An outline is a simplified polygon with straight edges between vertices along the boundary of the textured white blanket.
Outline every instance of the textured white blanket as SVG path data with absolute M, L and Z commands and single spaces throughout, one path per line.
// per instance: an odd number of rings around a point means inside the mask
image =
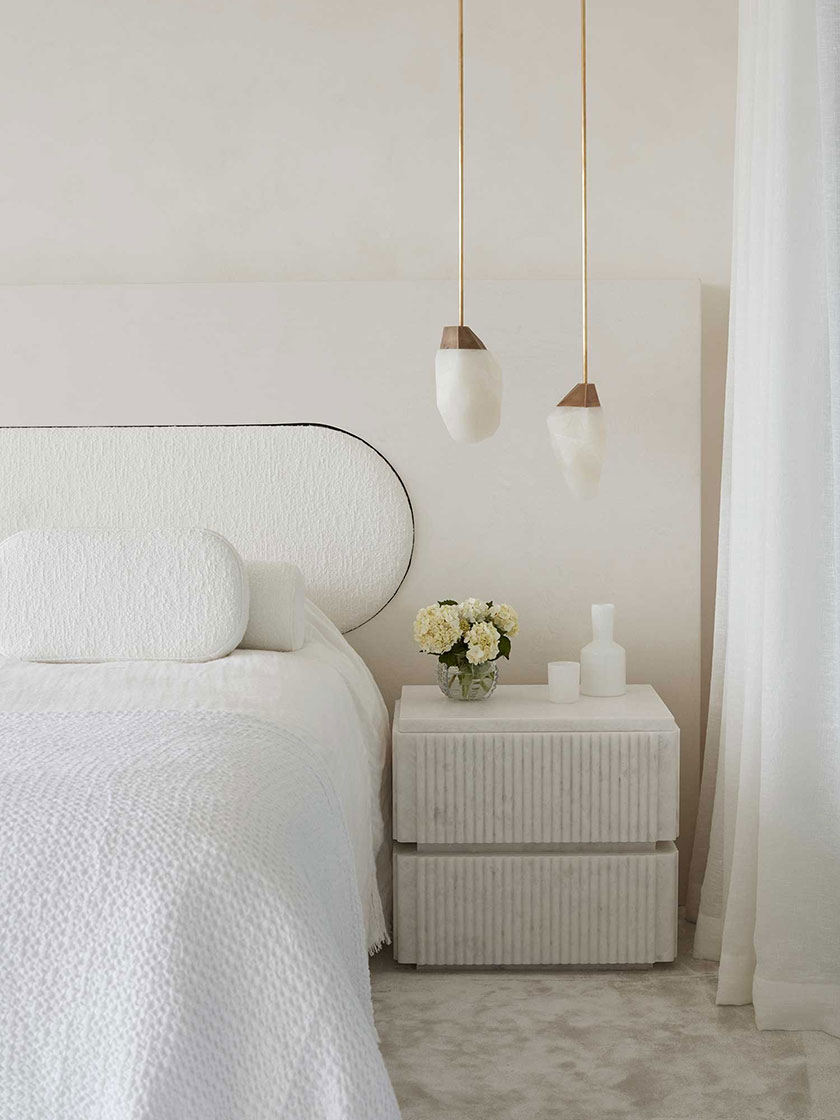
M 238 649 L 225 658 L 199 664 L 152 661 L 92 664 L 45 664 L 0 660 L 0 712 L 190 711 L 202 710 L 235 712 L 298 731 L 316 744 L 341 803 L 354 851 L 357 879 L 365 913 L 369 949 L 374 949 L 387 937 L 382 902 L 387 911 L 390 887 L 390 845 L 386 839 L 382 808 L 387 808 L 388 783 L 383 779 L 387 758 L 389 723 L 385 705 L 366 665 L 329 620 L 311 602 L 306 604 L 306 643 L 300 651 L 288 653 Z M 376 852 L 382 899 L 373 870 Z
M 341 809 L 313 740 L 259 720 L 227 712 L 122 712 L 101 713 L 0 713 L 0 1117 L 5 1120 L 372 1120 L 398 1117 L 397 1105 L 379 1053 L 372 1020 L 359 892 Z

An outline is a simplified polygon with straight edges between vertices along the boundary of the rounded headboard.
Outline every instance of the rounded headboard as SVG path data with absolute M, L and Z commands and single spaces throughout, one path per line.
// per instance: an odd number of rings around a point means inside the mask
M 3 428 L 0 437 L 0 537 L 26 528 L 63 527 L 115 528 L 198 527 L 214 529 L 230 540 L 246 561 L 293 561 L 303 570 L 309 597 L 346 633 L 372 618 L 394 597 L 409 568 L 414 546 L 414 517 L 406 489 L 391 463 L 365 440 L 341 429 L 314 423 L 284 424 L 212 426 Z

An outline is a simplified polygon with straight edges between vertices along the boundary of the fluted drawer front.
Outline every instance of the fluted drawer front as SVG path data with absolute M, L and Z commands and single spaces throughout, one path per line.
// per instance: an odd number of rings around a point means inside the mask
M 677 837 L 678 799 L 679 732 L 653 732 L 470 734 L 395 734 L 395 836 L 399 841 L 425 844 L 640 843 Z
M 440 966 L 647 964 L 675 958 L 676 946 L 677 849 L 672 843 L 660 843 L 652 852 L 581 854 L 426 854 L 396 849 L 396 958 L 403 963 Z

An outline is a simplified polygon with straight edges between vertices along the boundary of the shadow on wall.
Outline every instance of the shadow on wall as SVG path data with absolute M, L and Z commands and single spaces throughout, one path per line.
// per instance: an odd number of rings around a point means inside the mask
M 722 455 L 730 294 L 728 286 L 703 284 L 701 290 L 701 599 L 701 763 L 708 711 L 713 644 Z

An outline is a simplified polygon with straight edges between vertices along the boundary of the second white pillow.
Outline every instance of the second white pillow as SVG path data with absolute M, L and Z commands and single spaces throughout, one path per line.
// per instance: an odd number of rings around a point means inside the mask
M 305 638 L 305 583 L 300 569 L 292 563 L 278 562 L 247 562 L 246 567 L 250 589 L 250 612 L 248 625 L 241 643 L 242 648 L 291 652 L 302 648 Z

